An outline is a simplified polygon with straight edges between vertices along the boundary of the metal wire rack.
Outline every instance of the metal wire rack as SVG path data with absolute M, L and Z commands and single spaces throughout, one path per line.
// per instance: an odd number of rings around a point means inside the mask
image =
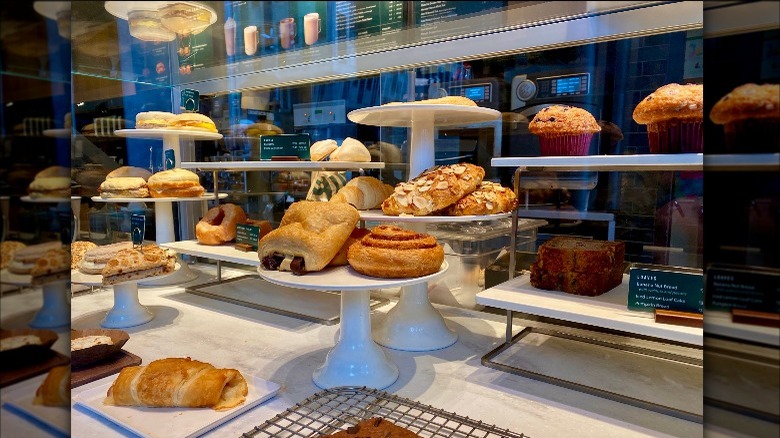
M 464 438 L 468 437 L 491 438 L 530 438 L 526 435 L 517 433 L 426 405 L 379 390 L 363 387 L 339 387 L 319 392 L 241 436 L 246 437 L 314 437 L 334 433 L 372 417 L 381 417 L 399 426 L 404 427 L 424 437 L 449 437 Z

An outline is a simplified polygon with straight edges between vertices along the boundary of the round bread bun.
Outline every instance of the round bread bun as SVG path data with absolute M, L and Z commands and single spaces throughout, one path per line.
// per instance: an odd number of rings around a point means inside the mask
M 155 198 L 168 197 L 199 197 L 206 191 L 200 184 L 198 175 L 188 170 L 179 168 L 175 168 L 164 171 L 158 172 L 152 175 L 147 182 L 151 196 Z
M 141 112 L 137 114 L 135 120 L 136 122 L 135 129 L 154 129 L 167 128 L 169 120 L 175 116 L 173 113 L 160 111 L 149 111 L 147 112 Z
M 71 180 L 69 175 L 66 177 L 43 177 L 35 178 L 30 184 L 28 189 L 32 192 L 41 192 L 61 190 L 66 190 L 70 188 Z
M 318 141 L 311 145 L 310 150 L 310 159 L 313 161 L 319 161 L 323 160 L 329 156 L 333 152 L 339 147 L 336 141 L 332 139 L 327 139 Z
M 196 225 L 196 237 L 199 243 L 207 245 L 218 245 L 229 242 L 235 239 L 236 235 L 236 224 L 243 223 L 247 220 L 246 214 L 240 206 L 231 203 L 227 203 L 209 209 L 207 212 Z
M 208 117 L 204 115 L 196 113 L 183 113 L 174 116 L 168 120 L 167 128 L 171 129 L 192 130 L 212 132 L 217 133 L 218 131 L 213 121 Z
M 123 177 L 138 177 L 143 178 L 146 182 L 153 174 L 148 170 L 143 168 L 131 166 L 122 166 L 110 172 L 106 175 L 105 179 L 109 179 Z
M 381 225 L 372 229 L 370 234 L 350 246 L 347 251 L 347 258 L 349 265 L 359 273 L 370 276 L 384 278 L 413 278 L 432 274 L 438 272 L 444 260 L 444 251 L 442 246 L 438 244 L 434 236 L 423 233 L 419 233 L 392 225 Z
M 106 179 L 97 190 L 102 198 L 126 197 L 139 198 L 145 198 L 150 196 L 145 179 L 141 177 L 116 177 Z
M 42 170 L 35 175 L 35 178 L 56 177 L 71 177 L 71 169 L 68 167 L 54 165 L 46 168 Z

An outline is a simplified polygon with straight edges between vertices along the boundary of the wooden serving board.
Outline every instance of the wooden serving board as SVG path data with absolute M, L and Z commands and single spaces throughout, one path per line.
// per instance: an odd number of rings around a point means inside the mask
M 0 388 L 10 385 L 47 372 L 52 368 L 56 366 L 65 365 L 70 362 L 70 358 L 60 353 L 51 350 L 51 354 L 46 358 L 29 365 L 14 369 L 5 369 L 4 367 L 0 373 Z
M 80 369 L 72 369 L 71 374 L 71 389 L 117 373 L 123 368 L 129 366 L 136 366 L 142 364 L 142 359 L 138 356 L 123 350 L 120 350 L 106 360 L 96 363 L 88 367 Z

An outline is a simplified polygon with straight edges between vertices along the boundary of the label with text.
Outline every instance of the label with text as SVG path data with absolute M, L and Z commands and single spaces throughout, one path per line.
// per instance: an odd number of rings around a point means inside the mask
M 310 137 L 309 134 L 282 134 L 278 135 L 261 136 L 261 160 L 270 160 L 276 156 L 295 156 L 302 160 L 309 160 Z
M 164 170 L 168 170 L 172 169 L 176 167 L 176 160 L 175 151 L 172 149 L 168 149 L 164 151 Z
M 704 300 L 703 296 L 704 284 L 702 271 L 694 269 L 678 269 L 669 267 L 641 266 L 632 266 L 629 272 L 628 310 L 652 311 L 656 309 L 661 309 L 695 313 L 703 313 L 703 306 Z
M 181 92 L 181 108 L 182 112 L 199 112 L 199 91 L 192 89 L 183 89 Z
M 717 310 L 724 310 L 739 309 L 773 313 L 780 313 L 780 270 L 776 269 L 761 267 L 729 266 L 725 265 L 713 265 L 708 268 L 706 278 L 706 286 L 707 294 L 705 302 L 706 309 Z
M 258 226 L 246 224 L 236 224 L 236 236 L 235 240 L 236 244 L 244 244 L 251 245 L 254 252 L 258 249 L 258 244 L 260 231 L 260 227 Z
M 134 246 L 139 246 L 143 244 L 145 233 L 145 228 L 146 216 L 143 214 L 131 214 L 131 238 Z

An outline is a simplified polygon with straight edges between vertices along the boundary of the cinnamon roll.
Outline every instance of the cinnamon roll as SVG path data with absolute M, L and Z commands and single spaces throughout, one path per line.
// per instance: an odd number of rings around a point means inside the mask
M 435 273 L 439 270 L 444 260 L 444 251 L 442 246 L 438 244 L 435 237 L 429 234 L 419 233 L 391 225 L 381 225 L 372 229 L 371 233 L 349 247 L 347 254 L 347 259 L 350 266 L 358 272 L 365 275 L 383 278 L 411 278 L 423 276 Z

